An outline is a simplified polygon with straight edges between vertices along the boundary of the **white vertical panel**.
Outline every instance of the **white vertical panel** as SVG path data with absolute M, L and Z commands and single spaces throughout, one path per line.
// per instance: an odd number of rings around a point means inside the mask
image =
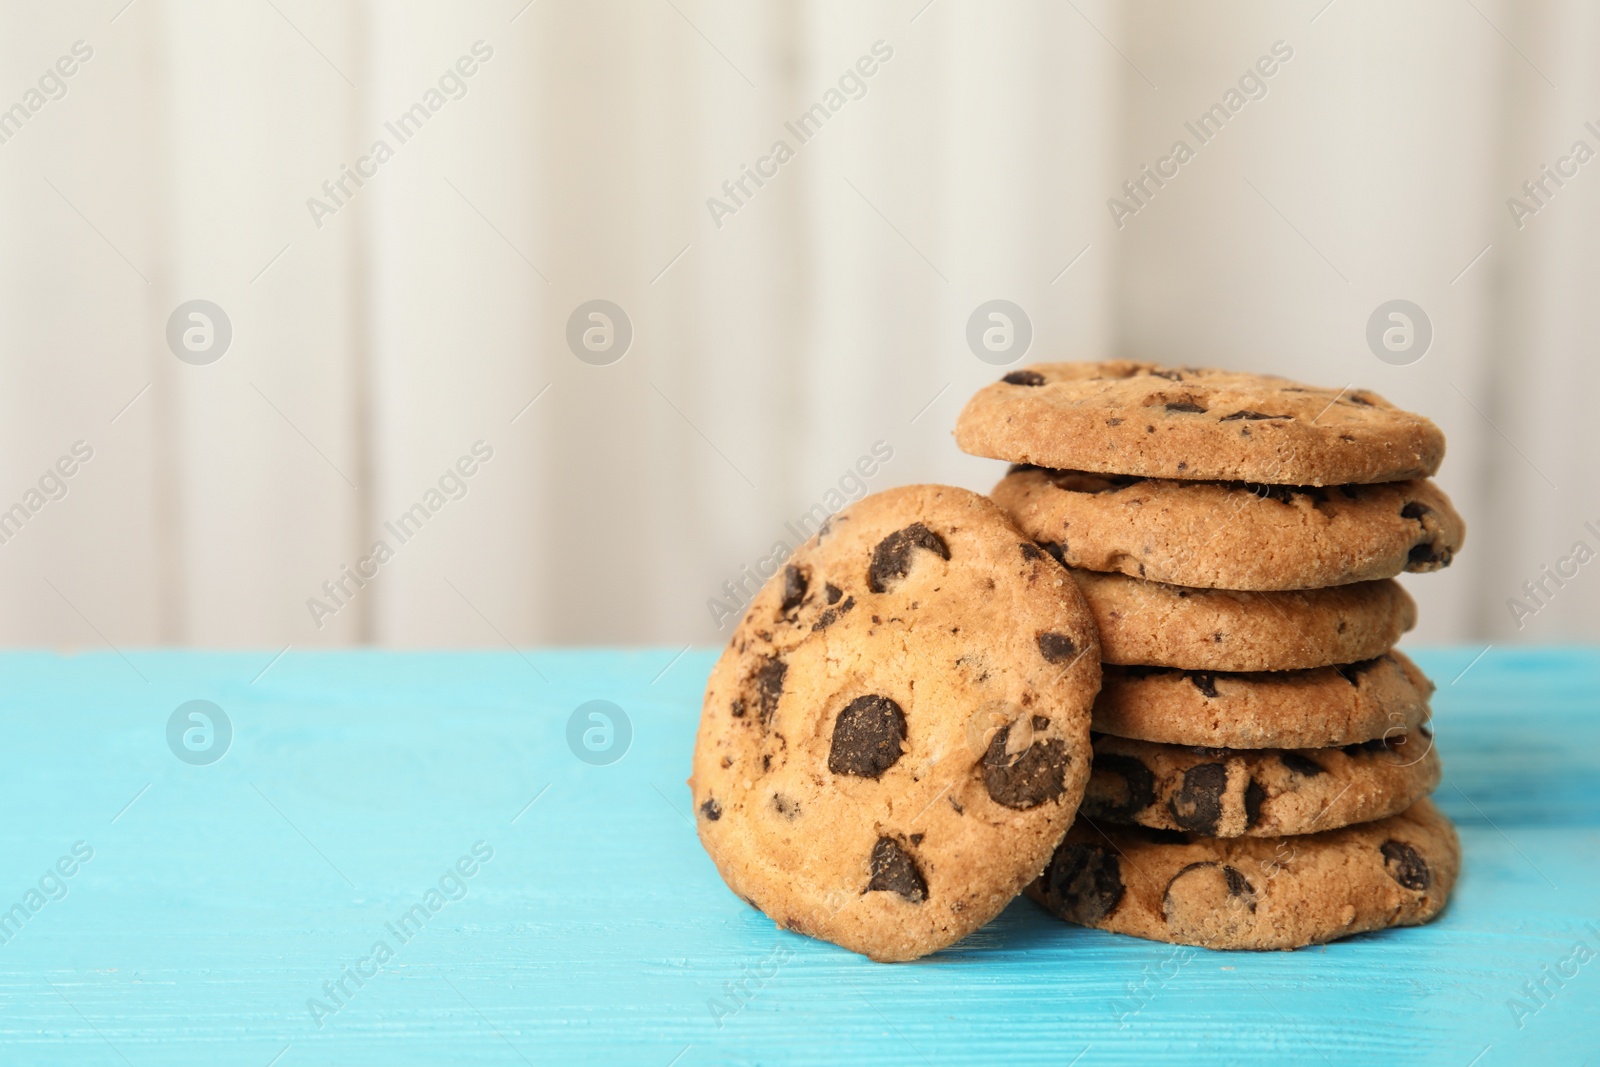
M 541 6 L 510 22 L 520 5 L 478 3 L 457 6 L 370 4 L 373 78 L 370 101 L 361 122 L 363 143 L 384 142 L 394 153 L 363 191 L 372 246 L 373 423 L 377 458 L 371 519 L 361 538 L 365 550 L 381 540 L 394 554 L 364 591 L 376 612 L 375 639 L 388 644 L 501 646 L 502 635 L 525 643 L 538 636 L 539 592 L 536 562 L 546 552 L 536 522 L 548 471 L 562 461 L 534 447 L 538 424 L 563 400 L 559 386 L 513 424 L 511 419 L 551 380 L 547 353 L 540 348 L 548 285 L 561 259 L 538 230 L 538 204 L 545 190 L 538 174 Z M 399 520 L 418 505 L 417 527 Z
M 57 4 L 0 7 L 0 108 L 31 102 L 38 108 L 0 146 L 0 509 L 35 508 L 18 532 L 12 519 L 0 551 L 0 643 L 97 648 L 149 643 L 177 636 L 163 624 L 162 605 L 172 594 L 157 578 L 160 532 L 152 491 L 157 457 L 151 439 L 150 393 L 125 412 L 121 409 L 151 380 L 156 321 L 154 290 L 163 273 L 159 215 L 149 209 L 159 187 L 159 90 L 153 75 L 161 46 L 151 20 L 125 16 L 113 24 L 102 4 Z M 60 484 L 45 480 L 43 490 L 62 497 L 47 502 L 40 482 L 80 439 L 94 456 Z M 71 77 L 40 83 L 64 58 Z
M 1476 623 L 1491 639 L 1531 641 L 1592 640 L 1600 635 L 1600 562 L 1579 563 L 1578 542 L 1600 553 L 1600 490 L 1592 399 L 1600 387 L 1595 290 L 1600 258 L 1593 236 L 1600 231 L 1600 156 L 1580 165 L 1570 159 L 1563 168 L 1578 171 L 1558 185 L 1541 172 L 1572 155 L 1577 140 L 1600 154 L 1600 76 L 1592 59 L 1600 38 L 1600 13 L 1592 4 L 1507 4 L 1502 29 L 1518 48 L 1502 44 L 1498 57 L 1506 139 L 1490 181 L 1497 258 L 1489 265 L 1501 288 L 1501 318 L 1491 370 L 1477 399 L 1498 428 L 1490 439 L 1494 534 L 1477 545 L 1489 558 Z M 1538 211 L 1515 221 L 1506 201 L 1513 197 Z M 1523 189 L 1523 182 L 1544 182 L 1537 201 Z M 1532 596 L 1523 583 L 1536 583 Z
M 305 202 L 350 154 L 360 74 L 354 7 L 285 1 L 243 9 L 188 0 L 170 0 L 126 16 L 159 19 L 168 50 L 162 69 L 167 138 L 164 174 L 159 193 L 170 268 L 157 287 L 162 315 L 182 301 L 203 297 L 221 306 L 233 323 L 232 347 L 210 366 L 188 366 L 163 353 L 155 387 L 174 487 L 166 532 L 184 575 L 179 640 L 201 645 L 269 645 L 316 640 L 304 601 L 350 557 L 363 477 L 356 400 L 362 385 L 353 372 L 358 308 L 352 306 L 356 240 L 345 213 L 316 229 Z M 352 639 L 360 633 L 357 612 L 343 611 L 330 621 L 321 636 Z

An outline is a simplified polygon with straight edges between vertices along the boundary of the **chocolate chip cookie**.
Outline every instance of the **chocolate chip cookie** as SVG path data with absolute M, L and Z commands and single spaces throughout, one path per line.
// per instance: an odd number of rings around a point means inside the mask
M 990 494 L 1031 538 L 1047 546 L 1070 567 L 1121 573 L 1158 582 L 1195 587 L 1264 591 L 1312 589 L 1391 577 L 1404 571 L 1433 571 L 1447 566 L 1464 539 L 1464 524 L 1447 497 L 1432 481 L 1319 487 L 1160 480 L 1025 467 L 1011 469 Z
M 1352 664 L 1295 671 L 1223 673 L 1106 665 L 1102 690 L 1095 704 L 1093 724 L 1096 731 L 1139 740 L 1220 748 L 1325 748 L 1364 742 L 1416 728 L 1428 721 L 1433 683 L 1403 653 L 1392 651 L 1373 659 Z
M 783 926 L 885 961 L 912 959 L 951 944 L 993 918 L 1041 870 L 1075 814 L 1090 772 L 1089 716 L 1099 679 L 1099 646 L 1092 619 L 1067 571 L 1020 533 L 991 501 L 965 489 L 913 485 L 871 496 L 837 514 L 759 591 L 711 675 L 705 697 L 690 782 L 700 838 L 730 888 Z
M 1097 735 L 1094 742 L 1093 773 L 1079 812 L 1100 823 L 1134 825 L 1220 837 L 1271 837 L 1312 833 L 1392 816 L 1433 791 L 1440 779 L 1440 763 L 1427 726 L 1410 733 L 1399 730 L 1370 742 L 1323 749 L 1232 749 L 1188 747 Z
M 1159 941 L 1218 949 L 1290 949 L 1373 930 L 1428 922 L 1443 909 L 1460 869 L 1460 845 L 1453 827 L 1426 797 L 1403 812 L 1378 821 L 1296 837 L 1219 839 L 1138 828 L 1116 828 L 1080 819 L 1057 850 L 1047 870 L 1027 892 L 1060 918 L 1084 925 Z
M 1158 478 L 1232 480 L 1274 484 L 1320 486 L 1420 479 L 1435 474 L 1444 453 L 1444 436 L 1428 419 L 1396 408 L 1366 390 L 1315 388 L 1272 376 L 1124 361 L 1037 364 L 1011 372 L 974 395 L 959 416 L 955 440 L 968 453 L 1019 463 Z
M 1108 573 L 1076 569 L 1071 571 L 1095 618 L 1101 637 L 1103 660 L 1108 663 L 1163 666 L 1210 671 L 1281 671 L 1355 662 L 1379 656 L 1416 624 L 1416 604 L 1398 583 L 1389 579 L 1304 591 L 1250 592 L 1177 586 Z

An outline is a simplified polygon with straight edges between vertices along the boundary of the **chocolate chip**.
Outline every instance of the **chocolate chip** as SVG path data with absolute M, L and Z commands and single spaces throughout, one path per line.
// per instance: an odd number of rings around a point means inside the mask
M 1354 403 L 1363 406 L 1374 406 L 1373 401 L 1358 393 L 1353 393 L 1349 395 L 1349 400 Z
M 1118 859 L 1111 850 L 1098 844 L 1064 844 L 1056 850 L 1043 876 L 1043 887 L 1051 909 L 1063 919 L 1086 925 L 1099 921 L 1116 908 L 1125 893 Z
M 926 834 L 918 832 L 911 835 L 909 839 L 913 846 L 917 846 L 921 844 Z
M 1244 899 L 1250 911 L 1255 912 L 1256 901 L 1254 888 L 1242 873 L 1232 866 L 1224 865 L 1222 869 L 1229 896 Z
M 800 568 L 793 565 L 786 565 L 784 575 L 784 594 L 779 613 L 786 614 L 798 607 L 804 598 L 808 587 L 808 575 Z
M 1257 823 L 1260 812 L 1261 806 L 1266 797 L 1265 790 L 1254 779 L 1250 779 L 1246 788 L 1244 799 L 1244 805 L 1246 816 L 1246 828 L 1252 827 Z
M 1354 757 L 1366 753 L 1371 753 L 1385 750 L 1387 747 L 1385 739 L 1380 737 L 1361 743 L 1355 743 L 1343 746 L 1342 750 L 1346 755 Z
M 1282 419 L 1293 419 L 1291 415 L 1269 415 L 1250 410 L 1241 410 L 1230 415 L 1222 417 L 1219 421 L 1223 422 L 1243 420 L 1256 421 Z
M 1219 695 L 1215 682 L 1215 674 L 1211 672 L 1202 672 L 1192 671 L 1186 673 L 1192 684 L 1207 698 L 1215 698 Z
M 1041 386 L 1047 383 L 1043 375 L 1037 372 L 1028 370 L 1020 370 L 1007 373 L 1000 381 L 1008 384 L 1033 387 Z
M 1432 509 L 1426 505 L 1419 502 L 1412 501 L 1407 503 L 1401 510 L 1401 517 L 1408 519 L 1418 520 L 1423 516 L 1430 513 Z
M 730 704 L 730 713 L 733 717 L 740 718 L 744 717 L 746 710 L 746 706 L 745 701 L 741 698 L 734 698 Z
M 1025 560 L 1034 561 L 1041 561 L 1046 558 L 1044 552 L 1036 545 L 1030 542 L 1024 542 L 1019 545 L 1022 554 Z
M 909 573 L 912 549 L 920 548 L 933 552 L 945 560 L 950 560 L 950 552 L 944 539 L 921 523 L 914 523 L 909 526 L 888 535 L 874 549 L 868 572 L 868 586 L 872 592 L 881 593 L 895 585 Z
M 756 673 L 757 692 L 763 728 L 770 724 L 782 693 L 787 666 L 781 659 L 772 656 Z
M 1117 801 L 1095 792 L 1093 778 L 1090 784 L 1091 795 L 1086 795 L 1083 805 L 1088 815 L 1116 820 L 1127 819 L 1150 805 L 1154 800 L 1154 773 L 1137 758 L 1120 754 L 1095 754 L 1092 761 L 1092 770 L 1095 778 L 1099 778 L 1102 771 L 1122 779 L 1124 799 Z
M 1049 555 L 1064 567 L 1068 565 L 1066 559 L 1067 543 L 1063 542 L 1041 542 L 1040 546 Z
M 825 583 L 825 595 L 828 604 L 832 605 L 837 603 L 843 595 L 842 590 L 832 583 Z
M 910 902 L 920 904 L 926 899 L 928 894 L 926 881 L 910 855 L 892 838 L 880 837 L 873 849 L 870 860 L 871 877 L 865 892 L 882 891 L 893 892 Z
M 1431 542 L 1415 545 L 1408 553 L 1408 564 L 1425 565 L 1438 563 L 1444 565 L 1448 565 L 1452 558 L 1451 550 Z
M 854 598 L 850 597 L 836 607 L 825 609 L 818 617 L 812 628 L 814 632 L 824 629 L 845 614 L 855 606 Z
M 1060 796 L 1065 790 L 1065 771 L 1070 759 L 1061 739 L 1036 740 L 1018 757 L 1005 752 L 1011 726 L 1009 724 L 994 734 L 982 762 L 984 784 L 991 798 L 997 803 L 1015 810 L 1028 810 Z
M 1181 401 L 1179 402 L 1167 403 L 1165 406 L 1166 411 L 1180 413 L 1205 413 L 1208 409 L 1192 401 Z
M 1113 427 L 1121 425 L 1124 420 L 1118 417 L 1113 417 L 1106 420 L 1106 425 L 1109 427 Z
M 1157 368 L 1149 369 L 1148 373 L 1152 376 L 1160 377 L 1170 381 L 1177 382 L 1183 381 L 1182 375 L 1176 371 Z
M 701 806 L 700 811 L 708 820 L 713 821 L 720 819 L 722 812 L 721 805 L 713 798 L 708 798 Z
M 903 753 L 903 742 L 908 734 L 904 712 L 894 700 L 877 694 L 869 694 L 855 699 L 840 712 L 834 723 L 828 766 L 833 773 L 876 779 L 897 762 Z
M 1220 763 L 1198 764 L 1185 772 L 1182 788 L 1169 799 L 1169 809 L 1175 821 L 1184 830 L 1211 836 L 1215 836 L 1222 814 L 1222 797 L 1227 785 L 1227 767 Z
M 1411 845 L 1390 839 L 1379 846 L 1385 862 L 1386 873 L 1404 888 L 1419 891 L 1427 890 L 1432 880 L 1427 862 Z
M 1325 773 L 1324 768 L 1313 760 L 1294 751 L 1280 751 L 1279 756 L 1280 760 L 1287 769 L 1293 773 L 1305 777 L 1314 777 Z
M 800 808 L 797 802 L 780 793 L 774 793 L 771 800 L 773 808 L 791 822 L 800 816 Z
M 1070 661 L 1077 653 L 1077 646 L 1071 638 L 1062 634 L 1045 632 L 1037 635 L 1037 643 L 1043 657 L 1050 663 L 1058 663 Z

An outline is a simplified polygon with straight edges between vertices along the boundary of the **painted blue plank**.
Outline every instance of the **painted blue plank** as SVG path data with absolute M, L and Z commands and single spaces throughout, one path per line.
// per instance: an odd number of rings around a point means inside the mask
M 0 1064 L 254 1064 L 613 1062 L 656 1064 L 900 1062 L 1098 1064 L 1198 1058 L 1240 1063 L 1519 1063 L 1539 1054 L 1582 1063 L 1600 1030 L 1600 961 L 1568 964 L 1571 977 L 1549 978 L 1578 942 L 1600 948 L 1600 652 L 1581 649 L 1416 652 L 1440 685 L 1435 722 L 1447 773 L 1437 799 L 1461 827 L 1467 866 L 1451 907 L 1437 923 L 1293 953 L 1245 954 L 1183 949 L 1066 926 L 1022 900 L 962 945 L 919 963 L 884 966 L 777 929 L 726 891 L 695 839 L 684 781 L 710 650 L 530 654 L 314 654 L 260 654 L 0 655 L 0 715 L 7 763 L 0 777 L 0 909 L 22 904 L 0 927 Z M 166 720 L 181 702 L 213 700 L 234 728 L 227 754 L 207 766 L 181 762 L 167 745 Z M 622 707 L 633 729 L 627 754 L 609 765 L 581 762 L 567 744 L 567 722 L 577 705 L 600 698 Z M 380 941 L 393 957 L 367 965 Z M 1543 979 L 1538 998 L 1518 988 Z

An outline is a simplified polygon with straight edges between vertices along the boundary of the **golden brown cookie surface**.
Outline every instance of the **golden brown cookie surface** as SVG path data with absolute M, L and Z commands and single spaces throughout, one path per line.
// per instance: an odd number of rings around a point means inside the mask
M 1371 930 L 1428 922 L 1443 909 L 1460 870 L 1460 845 L 1452 824 L 1425 798 L 1401 813 L 1378 821 L 1297 837 L 1219 839 L 1079 822 L 1069 833 L 1038 882 L 1027 893 L 1059 917 L 1072 922 L 1159 941 L 1218 949 L 1291 949 Z
M 968 453 L 1025 464 L 1161 478 L 1236 480 L 1270 484 L 1318 486 L 1395 481 L 1428 477 L 1436 471 L 1444 453 L 1444 436 L 1428 419 L 1396 408 L 1368 390 L 1315 388 L 1273 376 L 1122 361 L 1035 364 L 1012 372 L 976 393 L 958 417 L 957 444 Z
M 1100 823 L 1139 826 L 1219 837 L 1271 837 L 1312 833 L 1393 816 L 1430 793 L 1440 781 L 1440 761 L 1426 726 L 1409 733 L 1399 731 L 1366 743 L 1319 749 L 1230 749 L 1181 746 L 1097 735 L 1092 777 L 1079 812 Z
M 1073 568 L 1120 573 L 1157 582 L 1193 587 L 1264 591 L 1316 589 L 1392 577 L 1400 573 L 1438 570 L 1448 565 L 1464 539 L 1465 525 L 1445 494 L 1431 480 L 1319 488 L 1111 477 L 1072 471 L 1020 467 L 1007 474 L 990 494 L 1027 534 Z
M 963 489 L 913 485 L 868 497 L 837 515 L 756 596 L 708 681 L 690 781 L 701 840 L 730 888 L 787 927 L 883 960 L 913 959 L 955 942 L 993 917 L 1041 870 L 1075 813 L 1089 774 L 1088 716 L 1099 681 L 1099 647 L 1092 620 L 1066 570 L 1020 534 L 991 501 Z
M 1112 573 L 1076 569 L 1071 572 L 1095 617 L 1101 636 L 1103 661 L 1114 664 L 1164 666 L 1203 671 L 1282 671 L 1356 662 L 1380 655 L 1416 624 L 1416 604 L 1398 583 L 1388 579 L 1305 591 L 1249 592 L 1168 585 Z
M 1364 742 L 1417 728 L 1428 721 L 1433 683 L 1402 653 L 1393 650 L 1370 661 L 1296 671 L 1223 673 L 1106 665 L 1101 693 L 1094 707 L 1094 730 L 1122 737 L 1182 745 L 1224 748 L 1324 748 Z

